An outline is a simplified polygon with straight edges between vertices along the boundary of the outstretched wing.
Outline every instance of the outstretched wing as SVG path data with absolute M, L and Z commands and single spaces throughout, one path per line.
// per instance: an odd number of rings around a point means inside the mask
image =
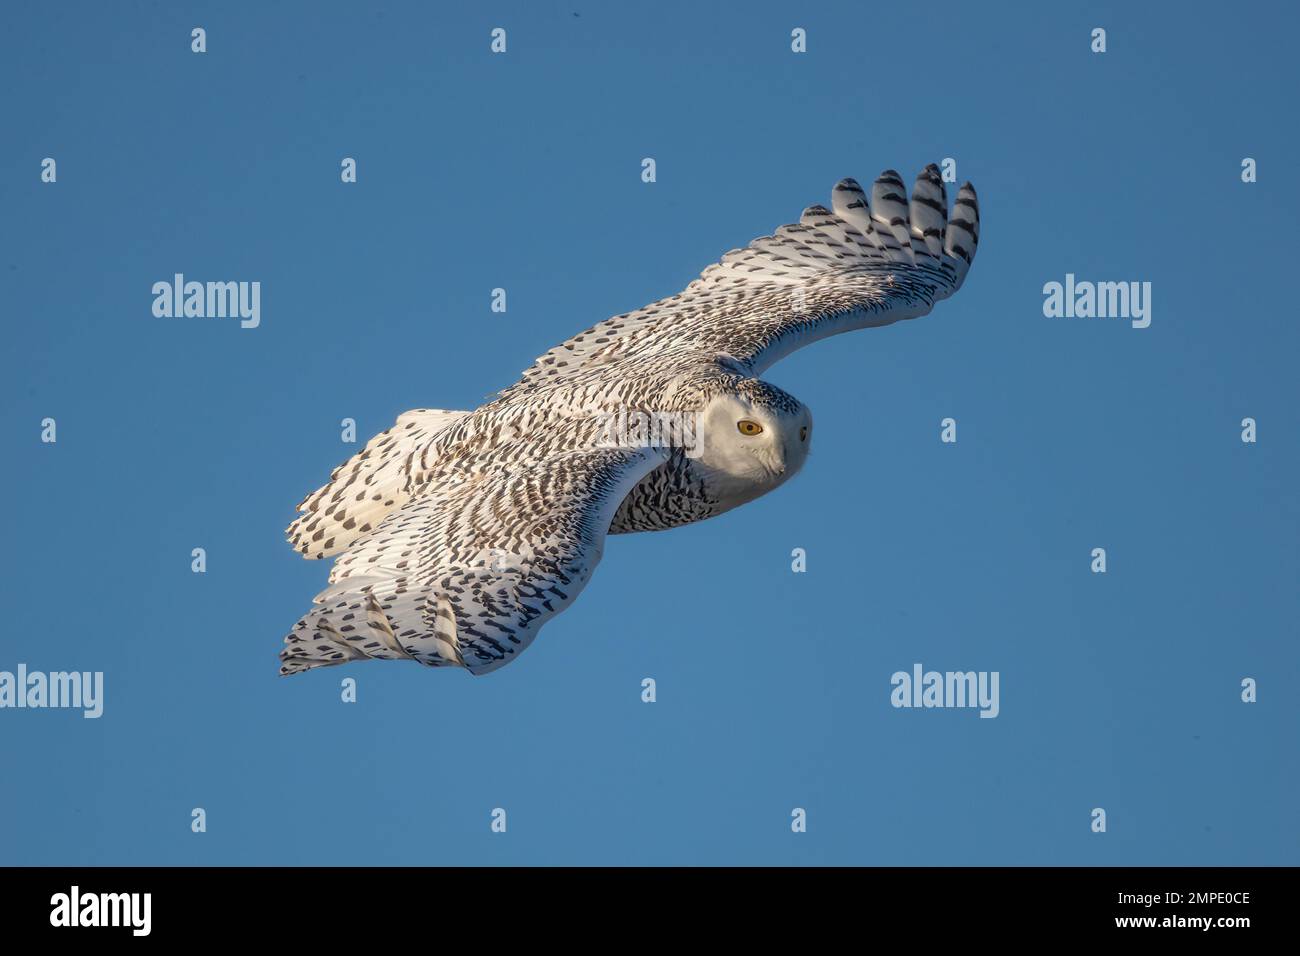
M 328 589 L 316 597 L 315 606 L 285 639 L 281 674 L 360 659 L 410 659 L 429 666 L 463 666 L 475 674 L 487 673 L 510 662 L 527 647 L 543 624 L 570 604 L 587 582 L 601 556 L 606 533 L 619 504 L 638 481 L 666 459 L 658 449 L 605 449 L 589 447 L 560 452 L 538 463 L 490 467 L 448 487 L 435 488 L 405 503 L 335 562 Z M 500 462 L 511 461 L 511 448 L 496 448 Z
M 625 358 L 681 352 L 728 358 L 753 375 L 806 343 L 840 332 L 882 325 L 922 315 L 961 286 L 977 248 L 980 216 L 975 192 L 969 182 L 960 188 L 951 220 L 939 167 L 930 165 L 917 177 L 910 205 L 900 176 L 888 169 L 873 184 L 870 200 L 855 180 L 845 179 L 835 186 L 831 210 L 819 205 L 809 207 L 799 220 L 724 256 L 679 294 L 598 324 L 539 357 L 514 389 L 522 390 Z

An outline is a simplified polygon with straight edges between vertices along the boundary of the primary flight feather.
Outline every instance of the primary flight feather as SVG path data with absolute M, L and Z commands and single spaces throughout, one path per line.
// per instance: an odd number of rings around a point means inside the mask
M 281 674 L 369 658 L 403 660 L 486 673 L 516 659 L 546 622 L 574 601 L 600 560 L 606 534 L 665 529 L 708 518 L 767 493 L 797 473 L 807 455 L 813 423 L 803 403 L 756 377 L 777 360 L 817 338 L 920 316 L 961 287 L 978 245 L 979 207 L 971 184 L 962 185 L 949 219 L 945 187 L 936 165 L 919 174 L 909 203 L 903 181 L 892 169 L 880 174 L 868 195 L 852 178 L 835 185 L 831 209 L 811 205 L 795 223 L 727 254 L 677 295 L 602 322 L 540 356 L 515 384 L 473 412 L 421 409 L 405 413 L 301 502 L 287 537 L 308 558 L 337 556 L 326 588 L 284 641 Z

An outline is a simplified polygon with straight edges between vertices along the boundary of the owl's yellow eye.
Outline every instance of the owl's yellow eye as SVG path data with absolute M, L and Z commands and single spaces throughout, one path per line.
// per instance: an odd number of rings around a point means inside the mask
M 738 429 L 741 434 L 748 436 L 754 436 L 759 434 L 763 431 L 763 427 L 759 424 L 751 420 L 740 420 L 737 424 Z

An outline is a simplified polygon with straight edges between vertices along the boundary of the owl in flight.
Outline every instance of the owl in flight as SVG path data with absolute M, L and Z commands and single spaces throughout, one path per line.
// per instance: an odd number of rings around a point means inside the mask
M 812 414 L 801 401 L 757 377 L 777 360 L 817 338 L 921 316 L 961 286 L 976 250 L 980 217 L 971 184 L 962 185 L 950 220 L 940 170 L 931 164 L 917 177 L 910 202 L 899 174 L 885 170 L 867 193 L 851 178 L 834 186 L 831 209 L 814 204 L 794 223 L 725 255 L 680 293 L 591 327 L 539 357 L 518 381 L 475 411 L 412 410 L 332 473 L 329 483 L 303 499 L 287 534 L 292 546 L 308 559 L 337 556 L 326 588 L 289 635 L 280 656 L 282 674 L 370 658 L 463 668 L 478 676 L 515 660 L 547 622 L 579 596 L 601 558 L 606 534 L 668 529 L 719 514 L 775 489 L 799 470 L 809 452 Z

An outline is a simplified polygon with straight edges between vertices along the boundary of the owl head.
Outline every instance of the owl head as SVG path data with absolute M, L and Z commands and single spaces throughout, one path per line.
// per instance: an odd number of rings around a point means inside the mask
M 756 379 L 741 379 L 731 388 L 709 399 L 700 414 L 697 461 L 715 472 L 742 482 L 771 486 L 789 479 L 803 466 L 809 452 L 812 430 L 812 414 L 804 404 L 780 389 Z

